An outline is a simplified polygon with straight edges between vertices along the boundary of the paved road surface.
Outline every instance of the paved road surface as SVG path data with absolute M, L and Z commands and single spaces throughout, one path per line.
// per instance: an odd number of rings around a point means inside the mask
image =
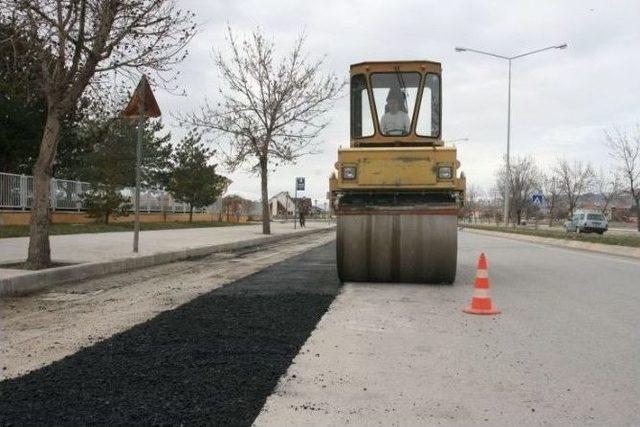
M 640 261 L 460 232 L 458 280 L 453 287 L 382 284 L 346 284 L 262 409 L 255 425 L 411 425 L 422 424 L 485 425 L 546 424 L 639 425 L 640 416 Z M 487 254 L 494 301 L 504 312 L 498 317 L 471 316 L 460 311 L 470 301 L 477 257 L 482 250 Z
M 220 287 L 220 274 L 234 278 L 214 258 L 208 267 L 204 260 L 144 270 L 130 276 L 130 289 L 123 285 L 127 278 L 119 277 L 117 287 L 98 279 L 85 289 L 93 300 L 104 294 L 121 302 L 130 294 L 131 305 L 147 310 L 142 322 L 123 331 L 124 321 L 113 327 L 116 334 L 28 374 L 0 382 L 0 423 L 94 423 L 110 424 L 195 423 L 229 425 L 367 425 L 415 425 L 420 424 L 481 425 L 638 425 L 640 421 L 640 261 L 460 232 L 459 278 L 455 285 L 347 284 L 340 288 L 335 278 L 334 244 L 330 243 Z M 461 311 L 471 298 L 476 259 L 481 250 L 488 256 L 494 301 L 504 312 L 498 317 L 470 316 Z M 25 322 L 4 323 L 20 337 L 38 307 L 13 301 Z M 70 312 L 70 329 L 94 333 L 97 329 L 85 325 L 89 312 Z M 49 301 L 40 326 L 55 321 L 60 312 Z M 57 345 L 58 335 L 41 334 L 39 349 Z M 21 367 L 11 365 L 7 372 L 19 372 Z M 255 253 L 259 259 L 271 254 Z M 166 281 L 158 278 L 166 270 Z M 143 292 L 158 294 L 152 299 Z

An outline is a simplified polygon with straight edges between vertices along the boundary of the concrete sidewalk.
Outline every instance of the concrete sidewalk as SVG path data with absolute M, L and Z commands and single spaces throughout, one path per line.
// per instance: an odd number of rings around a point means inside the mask
M 272 234 L 268 236 L 262 234 L 262 225 L 257 225 L 161 230 L 140 231 L 140 251 L 137 255 L 132 252 L 133 232 L 93 233 L 51 236 L 52 262 L 72 265 L 36 271 L 0 268 L 0 295 L 17 295 L 45 288 L 60 283 L 160 264 L 212 253 L 237 249 L 275 242 L 287 238 L 326 230 L 336 225 L 323 222 L 308 222 L 306 228 L 294 230 L 292 222 L 286 223 L 272 222 L 271 227 Z M 29 239 L 25 237 L 0 239 L 0 265 L 21 262 L 26 259 Z

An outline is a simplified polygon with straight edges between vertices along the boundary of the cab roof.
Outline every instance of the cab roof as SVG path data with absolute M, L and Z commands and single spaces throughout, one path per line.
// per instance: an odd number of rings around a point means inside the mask
M 395 61 L 392 60 L 388 61 L 366 61 L 353 64 L 350 65 L 351 68 L 356 67 L 370 65 L 398 65 L 403 64 L 428 65 L 426 64 L 432 65 L 436 65 L 441 66 L 440 62 L 424 60 L 397 60 Z
M 350 65 L 350 74 L 352 75 L 362 73 L 391 72 L 417 72 L 421 73 L 426 72 L 440 74 L 441 72 L 441 64 L 437 62 L 422 60 L 415 60 L 411 61 L 408 60 L 404 61 L 371 61 L 358 63 Z

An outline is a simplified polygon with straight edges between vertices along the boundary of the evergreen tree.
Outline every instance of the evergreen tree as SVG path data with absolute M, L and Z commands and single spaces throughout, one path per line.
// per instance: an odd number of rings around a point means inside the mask
M 137 132 L 135 123 L 119 118 L 105 118 L 92 121 L 85 126 L 83 138 L 92 141 L 90 148 L 82 157 L 83 168 L 79 171 L 81 178 L 93 184 L 122 188 L 135 186 L 136 144 Z M 165 187 L 169 169 L 172 150 L 170 133 L 159 135 L 164 126 L 160 120 L 150 120 L 145 123 L 142 146 L 142 187 L 149 188 Z
M 123 188 L 135 186 L 136 144 L 137 132 L 135 123 L 115 117 L 89 120 L 84 127 L 83 139 L 90 142 L 90 148 L 81 157 L 83 167 L 79 169 L 79 178 L 92 183 L 92 190 L 85 195 L 84 202 L 88 209 L 90 216 L 100 218 L 106 223 L 112 215 L 127 215 L 131 205 L 132 199 L 123 196 Z M 161 188 L 167 185 L 172 150 L 170 133 L 158 135 L 163 129 L 162 121 L 146 121 L 143 133 L 142 153 L 141 184 L 142 188 Z
M 208 165 L 209 161 L 214 153 L 201 142 L 201 135 L 191 132 L 184 137 L 172 156 L 172 167 L 168 189 L 176 199 L 190 205 L 189 219 L 191 223 L 194 207 L 205 207 L 215 202 L 219 196 L 223 193 L 230 182 L 226 177 L 215 174 L 216 165 Z

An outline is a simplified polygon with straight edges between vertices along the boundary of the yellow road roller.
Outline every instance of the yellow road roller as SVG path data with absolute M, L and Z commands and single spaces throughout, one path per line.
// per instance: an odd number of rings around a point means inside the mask
M 442 138 L 442 104 L 441 63 L 428 61 L 360 62 L 350 66 L 351 139 L 349 148 L 340 148 L 334 171 L 330 178 L 330 199 L 337 221 L 337 262 L 339 279 L 348 282 L 454 283 L 457 260 L 457 218 L 465 190 L 465 175 L 460 172 L 455 147 L 445 146 Z

